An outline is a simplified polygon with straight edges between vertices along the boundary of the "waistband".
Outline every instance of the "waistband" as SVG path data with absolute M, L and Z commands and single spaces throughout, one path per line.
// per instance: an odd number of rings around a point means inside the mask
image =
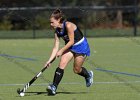
M 73 46 L 78 45 L 84 41 L 85 40 L 84 36 L 81 40 L 74 44 L 75 45 Z

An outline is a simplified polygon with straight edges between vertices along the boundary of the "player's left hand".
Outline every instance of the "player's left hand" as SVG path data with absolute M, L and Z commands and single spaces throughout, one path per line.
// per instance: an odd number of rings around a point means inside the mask
M 58 57 L 62 56 L 63 52 L 62 50 L 59 50 L 56 55 L 56 57 Z
M 51 63 L 49 61 L 45 63 L 44 67 L 50 67 Z

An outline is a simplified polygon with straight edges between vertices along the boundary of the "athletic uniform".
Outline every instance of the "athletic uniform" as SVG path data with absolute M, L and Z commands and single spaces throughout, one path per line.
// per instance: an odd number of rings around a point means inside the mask
M 77 27 L 75 31 L 74 32 L 74 43 L 69 49 L 74 53 L 82 54 L 86 56 L 90 56 L 90 50 L 87 40 L 83 35 L 81 31 L 80 31 L 78 27 Z M 49 85 L 47 89 L 48 95 L 54 95 L 56 94 L 56 90 L 58 86 L 58 85 L 62 78 L 64 73 L 64 69 L 62 69 L 58 67 L 59 68 L 56 68 L 55 74 L 54 76 L 53 83 Z M 86 86 L 89 87 L 92 85 L 93 81 L 93 73 L 92 71 L 88 71 L 83 67 L 80 68 L 82 69 L 80 73 L 76 73 L 79 75 L 84 77 L 86 82 Z M 66 45 L 69 41 L 68 33 L 66 27 L 66 21 L 64 21 L 63 23 L 62 32 L 60 28 L 57 28 L 55 31 L 55 32 L 57 35 L 57 36 L 62 38 L 65 42 Z
M 78 26 L 74 32 L 74 45 L 73 45 L 69 48 L 72 52 L 80 54 L 83 54 L 87 56 L 90 56 L 90 50 L 87 40 L 83 35 L 79 28 L 78 29 Z M 57 28 L 55 32 L 57 35 L 57 36 L 62 38 L 65 42 L 66 45 L 69 41 L 68 33 L 66 27 L 66 21 L 64 21 L 63 24 L 62 31 L 59 31 L 62 29 L 58 28 Z

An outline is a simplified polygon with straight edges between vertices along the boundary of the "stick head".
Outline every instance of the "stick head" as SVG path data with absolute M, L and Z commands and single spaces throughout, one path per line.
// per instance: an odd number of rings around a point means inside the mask
M 18 95 L 19 94 L 21 93 L 20 88 L 17 89 L 17 90 Z
M 24 92 L 21 91 L 19 87 L 17 90 L 17 92 L 21 97 L 25 95 Z

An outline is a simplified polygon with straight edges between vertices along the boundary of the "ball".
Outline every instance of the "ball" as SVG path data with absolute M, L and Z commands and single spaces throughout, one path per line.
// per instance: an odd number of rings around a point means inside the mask
M 22 91 L 20 94 L 21 98 L 22 97 L 25 95 Z

